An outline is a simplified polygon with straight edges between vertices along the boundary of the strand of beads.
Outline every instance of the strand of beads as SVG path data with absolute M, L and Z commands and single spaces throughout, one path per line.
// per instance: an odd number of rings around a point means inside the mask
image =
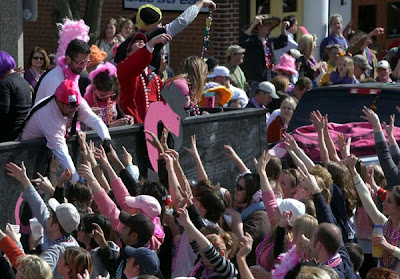
M 203 41 L 202 56 L 200 56 L 204 59 L 207 55 L 209 44 L 210 44 L 209 35 L 212 22 L 212 11 L 209 11 L 209 15 L 206 19 L 206 24 Z

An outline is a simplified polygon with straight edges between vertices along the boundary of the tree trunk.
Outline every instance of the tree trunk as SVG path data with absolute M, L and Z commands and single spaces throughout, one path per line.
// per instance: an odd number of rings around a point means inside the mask
M 86 24 L 90 27 L 90 45 L 91 43 L 92 45 L 99 35 L 100 31 L 100 27 L 102 11 L 102 8 L 104 0 L 87 0 L 86 3 L 86 10 L 84 20 Z

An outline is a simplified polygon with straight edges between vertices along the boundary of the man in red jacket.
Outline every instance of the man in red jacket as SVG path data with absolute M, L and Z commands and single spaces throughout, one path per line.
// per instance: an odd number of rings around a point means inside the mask
M 153 38 L 147 43 L 147 37 L 142 33 L 137 33 L 127 48 L 127 57 L 121 62 L 117 66 L 118 79 L 120 84 L 121 90 L 120 105 L 122 110 L 127 114 L 132 115 L 135 119 L 135 123 L 143 123 L 149 105 L 153 102 L 160 101 L 161 99 L 161 92 L 163 85 L 161 78 L 155 73 L 148 69 L 148 66 L 152 58 L 152 53 L 156 44 L 168 44 L 172 38 L 169 34 L 161 34 Z

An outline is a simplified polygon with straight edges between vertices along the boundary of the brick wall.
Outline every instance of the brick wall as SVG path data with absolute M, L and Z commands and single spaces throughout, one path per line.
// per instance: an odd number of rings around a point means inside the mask
M 217 10 L 213 15 L 213 22 L 210 34 L 211 43 L 208 51 L 208 55 L 214 55 L 221 61 L 225 61 L 225 50 L 230 44 L 234 44 L 238 42 L 239 19 L 239 0 L 216 0 L 217 4 Z M 42 47 L 49 53 L 55 53 L 57 46 L 55 29 L 52 24 L 51 16 L 53 5 L 53 1 L 38 0 L 38 6 L 39 14 L 36 22 L 24 22 L 24 51 L 25 63 L 30 51 L 34 46 L 38 46 Z M 205 20 L 208 15 L 207 13 L 201 13 L 191 25 L 174 38 L 170 45 L 170 58 L 172 70 L 178 71 L 180 64 L 185 57 L 193 55 L 201 55 L 203 36 L 204 36 Z M 129 18 L 137 12 L 133 10 L 124 10 L 122 0 L 108 0 L 104 1 L 102 15 L 102 22 L 111 17 L 117 18 L 121 16 Z M 170 22 L 180 14 L 176 12 L 163 12 L 163 22 L 167 23 Z M 81 15 L 83 18 L 85 6 L 85 0 L 81 1 Z

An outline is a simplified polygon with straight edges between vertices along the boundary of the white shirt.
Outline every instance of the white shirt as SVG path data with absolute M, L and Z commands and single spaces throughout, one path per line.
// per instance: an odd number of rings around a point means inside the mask
M 46 145 L 53 153 L 64 170 L 68 166 L 73 175 L 72 182 L 77 181 L 79 179 L 73 162 L 69 154 L 68 148 L 65 137 L 67 133 L 68 118 L 63 115 L 56 103 L 55 98 L 46 105 L 35 112 L 27 122 L 22 133 L 21 140 L 35 139 L 45 137 L 47 141 Z M 104 123 L 98 116 L 94 114 L 92 110 L 84 99 L 82 97 L 81 103 L 77 112 L 79 121 L 84 123 L 88 126 L 95 130 L 101 139 L 107 138 L 111 138 L 107 127 Z
M 38 88 L 35 100 L 35 105 L 41 100 L 45 98 L 54 94 L 57 88 L 60 84 L 60 83 L 64 81 L 65 77 L 62 68 L 59 66 L 57 66 L 52 70 L 44 77 L 40 83 L 39 88 Z
M 280 58 L 283 54 L 287 53 L 290 49 L 296 49 L 298 48 L 298 44 L 297 43 L 294 39 L 294 35 L 291 33 L 287 31 L 288 41 L 287 46 L 286 46 L 283 48 L 282 48 L 275 50 L 274 51 L 275 65 L 279 64 Z

